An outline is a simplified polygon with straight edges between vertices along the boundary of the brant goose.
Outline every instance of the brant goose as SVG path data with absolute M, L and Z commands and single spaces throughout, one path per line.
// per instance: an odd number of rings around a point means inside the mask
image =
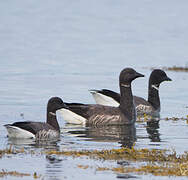
M 135 96 L 133 96 L 136 109 L 137 113 L 137 115 L 142 115 L 146 114 L 154 116 L 158 116 L 160 111 L 160 107 L 159 88 L 160 84 L 164 81 L 171 81 L 171 80 L 166 74 L 163 70 L 158 69 L 154 69 L 151 74 L 149 79 L 148 96 L 148 101 L 146 100 L 141 97 Z M 120 99 L 120 94 L 117 93 L 113 91 L 105 89 L 101 89 L 103 90 L 90 90 L 90 91 L 94 98 L 97 104 L 113 106 L 117 107 L 118 105 L 119 107 Z
M 64 107 L 66 107 L 65 106 L 62 100 L 58 97 L 53 97 L 49 99 L 47 106 L 47 119 L 46 123 L 44 122 L 24 121 L 20 122 L 16 122 L 12 124 L 8 124 L 4 125 L 6 128 L 8 132 L 8 137 L 13 138 L 35 138 L 40 140 L 41 139 L 51 139 L 58 138 L 60 135 L 60 130 L 59 125 L 56 118 L 56 111 Z
M 135 106 L 134 106 L 132 93 L 131 86 L 131 82 L 135 79 L 139 77 L 143 77 L 145 76 L 135 71 L 134 69 L 130 68 L 126 68 L 121 71 L 119 78 L 119 83 L 121 95 L 119 107 L 113 107 L 94 104 L 79 104 L 75 103 L 71 104 L 65 103 L 66 106 L 59 111 L 62 115 L 65 121 L 69 123 L 75 124 L 94 125 L 92 126 L 109 125 L 133 124 L 134 123 L 136 119 Z

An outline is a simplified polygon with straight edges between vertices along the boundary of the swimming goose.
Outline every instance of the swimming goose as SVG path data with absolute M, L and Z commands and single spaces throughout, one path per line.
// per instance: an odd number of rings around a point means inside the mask
M 113 125 L 130 124 L 134 124 L 135 120 L 136 120 L 135 107 L 133 101 L 133 99 L 131 87 L 131 82 L 135 79 L 139 77 L 143 77 L 145 76 L 135 71 L 134 69 L 130 68 L 125 68 L 125 69 L 121 71 L 119 78 L 119 83 L 121 95 L 119 107 L 113 107 L 100 105 L 92 104 L 75 104 L 77 103 L 70 104 L 66 103 L 66 107 L 62 108 L 60 111 L 65 121 L 69 123 L 76 124 L 81 124 L 94 126 L 107 125 Z
M 16 122 L 12 124 L 8 124 L 4 125 L 6 128 L 8 132 L 8 137 L 13 138 L 23 138 L 50 139 L 58 138 L 60 135 L 60 130 L 59 125 L 56 118 L 56 111 L 60 109 L 65 106 L 62 100 L 58 97 L 53 97 L 49 99 L 47 106 L 47 119 L 46 123 L 44 122 L 24 121 L 20 122 Z
M 160 111 L 160 107 L 159 88 L 160 84 L 164 81 L 171 81 L 171 80 L 166 74 L 163 70 L 158 69 L 154 69 L 151 74 L 149 79 L 148 96 L 148 100 L 143 99 L 142 97 L 134 96 L 133 95 L 135 105 L 136 107 L 137 115 L 142 115 L 146 114 L 151 115 L 158 115 Z M 117 107 L 118 105 L 119 107 L 120 98 L 120 94 L 110 90 L 104 89 L 100 90 L 90 90 L 90 91 L 94 98 L 97 104 L 113 106 Z

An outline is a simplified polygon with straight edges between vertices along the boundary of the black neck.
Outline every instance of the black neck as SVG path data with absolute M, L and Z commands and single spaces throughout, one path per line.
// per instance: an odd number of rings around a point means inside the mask
M 132 92 L 131 85 L 130 83 L 126 85 L 124 84 L 120 84 L 120 96 L 121 94 L 120 101 L 120 106 L 119 106 L 121 110 L 126 116 L 130 121 L 135 121 L 135 110 L 134 105 Z
M 53 112 L 48 109 L 47 110 L 47 123 L 50 125 L 54 128 L 56 128 L 54 129 L 60 132 L 60 128 L 58 123 L 57 120 L 56 116 L 56 112 Z
M 159 84 L 155 84 L 149 83 L 148 94 L 148 101 L 154 108 L 154 109 L 158 110 L 156 109 L 160 109 L 160 104 L 159 91 Z M 158 89 L 156 89 L 157 87 Z

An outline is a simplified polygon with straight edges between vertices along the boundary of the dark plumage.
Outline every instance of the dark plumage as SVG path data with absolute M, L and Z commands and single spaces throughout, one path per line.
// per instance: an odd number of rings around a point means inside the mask
M 148 100 L 145 100 L 144 98 L 136 96 L 133 96 L 136 109 L 138 115 L 148 114 L 151 115 L 158 115 L 160 111 L 160 103 L 159 92 L 158 92 L 160 84 L 165 81 L 171 81 L 171 80 L 166 74 L 163 70 L 158 69 L 154 69 L 151 74 L 149 79 L 148 96 Z M 103 90 L 92 90 L 90 91 L 95 99 L 97 104 L 107 105 L 111 106 L 110 105 L 118 106 L 120 102 L 120 94 L 110 90 L 106 89 L 101 89 Z
M 132 92 L 131 87 L 131 82 L 135 79 L 139 77 L 143 77 L 144 75 L 137 73 L 134 69 L 130 68 L 125 68 L 127 69 L 122 70 L 119 77 L 119 83 L 121 94 L 120 102 L 120 106 L 118 107 L 114 107 L 98 105 L 80 104 L 75 104 L 77 103 L 70 104 L 66 103 L 67 107 L 61 109 L 61 113 L 66 121 L 70 123 L 80 124 L 95 125 L 95 126 L 100 125 L 107 125 L 128 124 L 132 124 L 136 121 L 135 108 L 133 102 Z
M 52 97 L 48 102 L 47 109 L 47 122 L 38 122 L 30 121 L 16 122 L 12 124 L 8 124 L 4 125 L 7 129 L 8 133 L 8 136 L 14 138 L 28 138 L 47 139 L 59 137 L 60 131 L 59 125 L 56 118 L 56 111 L 64 107 L 65 106 L 63 102 L 60 98 L 56 97 Z

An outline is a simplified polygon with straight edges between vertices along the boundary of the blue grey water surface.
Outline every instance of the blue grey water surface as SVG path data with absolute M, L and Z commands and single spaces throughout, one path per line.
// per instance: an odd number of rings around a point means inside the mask
M 83 0 L 28 0 L 0 1 L 0 132 L 0 149 L 5 149 L 11 145 L 15 148 L 23 148 L 37 152 L 46 149 L 67 150 L 81 150 L 110 149 L 130 145 L 129 143 L 135 142 L 135 148 L 161 148 L 174 149 L 179 153 L 187 152 L 188 126 L 185 121 L 165 121 L 164 117 L 186 117 L 187 113 L 188 99 L 187 92 L 188 88 L 187 83 L 188 74 L 184 72 L 175 72 L 167 71 L 168 76 L 172 78 L 173 82 L 165 82 L 160 86 L 161 107 L 161 119 L 158 126 L 149 125 L 145 122 L 136 124 L 136 129 L 130 130 L 105 130 L 87 129 L 83 127 L 66 125 L 64 121 L 58 114 L 58 118 L 62 133 L 60 141 L 47 144 L 37 144 L 33 141 L 7 140 L 4 124 L 23 120 L 46 121 L 46 105 L 49 98 L 57 95 L 67 102 L 95 103 L 87 89 L 97 89 L 106 88 L 119 91 L 118 82 L 118 77 L 121 70 L 126 67 L 133 67 L 139 72 L 145 74 L 145 78 L 140 78 L 133 82 L 133 94 L 147 98 L 147 90 L 148 80 L 152 67 L 156 68 L 176 66 L 188 66 L 188 25 L 187 21 L 188 13 L 187 9 L 188 5 L 188 0 L 160 0 L 156 1 L 152 0 L 98 0 L 93 1 Z M 0 168 L 8 171 L 15 170 L 19 172 L 32 173 L 36 172 L 42 175 L 43 179 L 100 179 L 115 179 L 119 176 L 112 172 L 97 172 L 95 166 L 118 166 L 115 161 L 105 162 L 84 158 L 58 157 L 50 157 L 39 154 L 37 155 L 11 155 L 0 159 Z M 151 175 L 134 175 L 142 179 L 159 179 Z M 80 164 L 95 167 L 84 170 L 76 167 Z M 8 179 L 20 179 L 15 177 L 8 177 Z M 22 179 L 33 179 L 33 177 L 25 177 Z M 160 179 L 168 179 L 168 177 L 160 177 Z M 121 131 L 126 132 L 122 136 Z M 181 179 L 175 177 L 169 179 Z

